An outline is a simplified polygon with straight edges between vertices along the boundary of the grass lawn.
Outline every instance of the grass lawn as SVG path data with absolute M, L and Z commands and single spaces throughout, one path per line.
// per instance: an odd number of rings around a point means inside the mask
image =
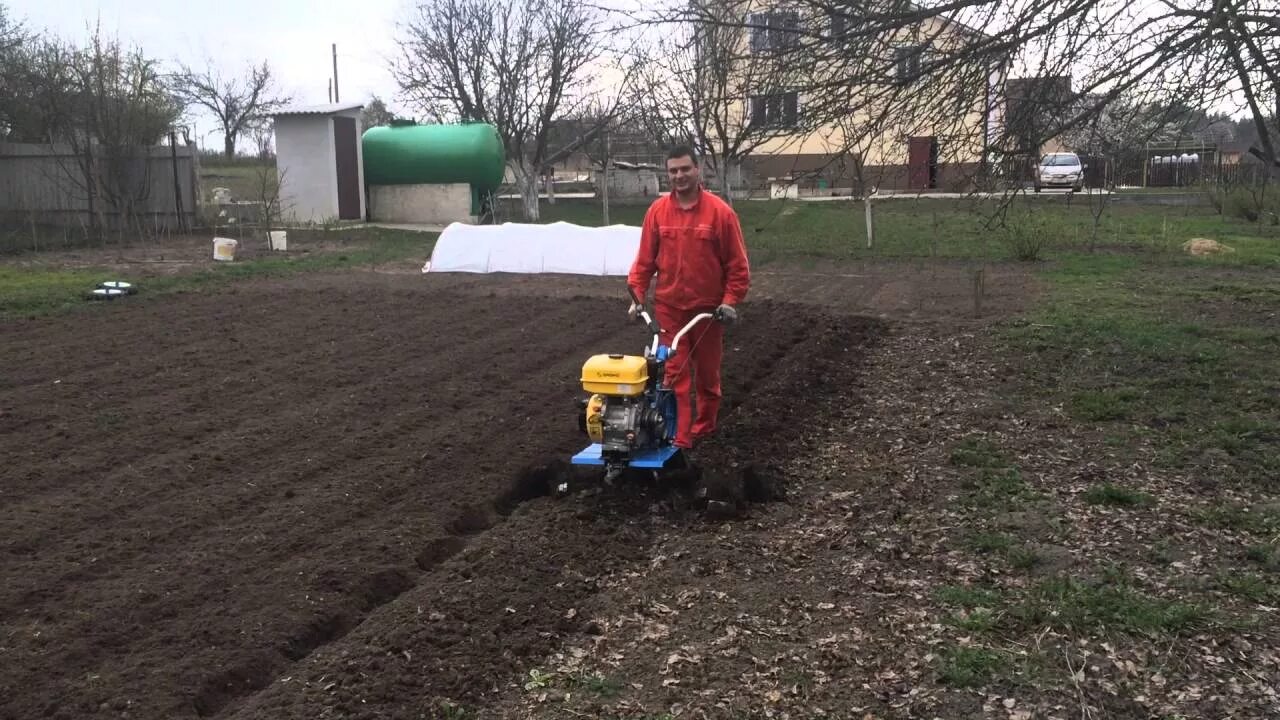
M 1170 262 L 1178 259 L 1182 243 L 1198 236 L 1218 240 L 1237 250 L 1211 262 L 1238 265 L 1280 265 L 1280 227 L 1247 222 L 1219 215 L 1212 207 L 1167 207 L 1124 204 L 1107 206 L 1100 212 L 1094 237 L 1096 200 L 1081 195 L 1069 201 L 1066 195 L 1017 201 L 1002 215 L 993 201 L 934 199 L 893 199 L 875 203 L 875 245 L 867 249 L 864 207 L 861 202 L 739 201 L 735 206 L 753 262 L 761 265 L 777 259 L 804 260 L 931 257 L 994 260 L 1016 258 L 1019 249 L 1035 249 L 1039 257 L 1052 259 L 1068 252 L 1102 248 L 1134 254 L 1165 255 Z M 600 205 L 595 201 L 561 200 L 554 205 L 542 204 L 542 222 L 562 221 L 598 227 L 603 221 Z M 611 205 L 610 223 L 641 225 L 647 205 Z
M 355 228 L 327 232 L 290 230 L 291 247 L 305 248 L 312 241 L 323 241 L 327 246 L 321 251 L 238 259 L 236 263 L 203 265 L 194 270 L 145 278 L 144 291 L 149 294 L 166 293 L 260 277 L 281 277 L 309 272 L 330 271 L 388 264 L 428 254 L 436 235 L 379 228 Z M 18 265 L 0 264 L 0 317 L 30 316 L 85 307 L 85 294 L 103 280 L 119 278 L 121 273 L 104 268 L 86 268 L 66 269 L 53 265 Z
M 943 683 L 958 687 L 1035 685 L 1064 668 L 1060 655 L 1027 651 L 1047 632 L 1074 643 L 1104 642 L 1114 658 L 1139 657 L 1153 645 L 1177 648 L 1204 641 L 1221 645 L 1270 625 L 1265 614 L 1280 601 L 1280 357 L 1280 240 L 1276 227 L 1226 219 L 1205 211 L 1162 213 L 1124 206 L 1107 218 L 1106 233 L 1094 252 L 1071 236 L 1072 219 L 1059 223 L 1039 270 L 1050 290 L 1027 316 L 990 328 L 989 341 L 1014 374 L 1007 412 L 1019 417 L 1058 412 L 1064 419 L 1032 444 L 976 436 L 951 448 L 950 461 L 967 479 L 958 505 L 965 528 L 954 543 L 989 578 L 983 585 L 938 587 L 934 593 L 941 621 L 969 638 L 969 644 L 940 647 L 935 665 Z M 1235 248 L 1233 253 L 1193 259 L 1178 248 L 1188 237 L 1210 237 Z M 1097 475 L 1082 475 L 1051 457 L 1057 453 L 1097 458 Z
M 276 173 L 275 165 L 257 165 L 249 164 L 227 165 L 205 165 L 200 167 L 200 184 L 203 195 L 202 202 L 209 202 L 212 197 L 212 189 L 216 187 L 224 187 L 230 190 L 233 198 L 240 200 L 261 200 L 263 187 L 272 188 L 274 184 Z
M 1120 440 L 1153 442 L 1162 449 L 1160 461 L 1170 467 L 1201 467 L 1225 480 L 1262 482 L 1280 491 L 1280 380 L 1275 359 L 1280 355 L 1280 277 L 1263 267 L 1248 267 L 1250 261 L 1266 266 L 1279 241 L 1236 237 L 1241 252 L 1230 260 L 1196 264 L 1175 256 L 1164 263 L 1133 256 L 1101 255 L 1067 255 L 1044 273 L 1052 282 L 1052 293 L 1027 322 L 1007 333 L 1011 347 L 1035 359 L 1029 366 L 1032 384 L 1044 401 L 1062 403 L 1076 420 L 1098 427 Z

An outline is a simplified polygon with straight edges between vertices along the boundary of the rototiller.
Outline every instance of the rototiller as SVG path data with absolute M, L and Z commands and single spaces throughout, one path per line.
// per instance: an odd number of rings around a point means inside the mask
M 682 338 L 698 323 L 707 320 L 722 321 L 718 312 L 699 313 L 676 333 L 669 348 L 660 343 L 660 327 L 629 288 L 633 301 L 641 307 L 639 314 L 652 333 L 652 341 L 643 356 L 616 354 L 600 354 L 590 357 L 584 364 L 581 377 L 583 388 L 590 396 L 580 402 L 579 427 L 593 443 L 571 458 L 574 465 L 604 466 L 606 483 L 611 483 L 629 468 L 660 471 L 681 462 L 679 449 L 672 444 L 677 426 L 677 405 L 674 393 L 664 382 L 666 363 L 680 350 Z

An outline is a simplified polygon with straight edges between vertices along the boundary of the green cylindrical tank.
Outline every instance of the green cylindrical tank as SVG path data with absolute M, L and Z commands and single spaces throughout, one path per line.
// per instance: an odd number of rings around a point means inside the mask
M 363 133 L 362 146 L 365 180 L 368 185 L 393 185 L 439 183 L 469 183 L 475 193 L 492 192 L 500 186 L 504 176 L 505 154 L 501 140 L 493 125 L 480 123 L 453 125 L 397 125 L 373 127 Z

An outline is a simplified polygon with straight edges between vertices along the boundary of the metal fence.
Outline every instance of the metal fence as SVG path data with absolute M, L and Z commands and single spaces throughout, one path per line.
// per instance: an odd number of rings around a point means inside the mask
M 70 147 L 62 145 L 0 143 L 0 221 L 7 225 L 36 225 L 115 230 L 129 225 L 129 221 L 148 229 L 171 231 L 186 230 L 196 225 L 198 170 L 192 147 L 149 146 L 126 162 L 121 174 L 134 202 L 130 210 L 110 206 L 99 191 L 92 199 L 87 187 L 92 183 L 102 188 L 104 159 L 97 153 L 84 165 Z M 87 183 L 83 165 L 92 167 L 96 176 Z
M 1268 175 L 1264 164 L 1248 160 L 1241 162 L 1223 160 L 1211 155 L 1200 159 L 1174 162 L 1153 158 L 1146 160 L 1080 155 L 1085 166 L 1085 183 L 1086 187 L 1183 188 L 1214 186 L 1226 187 L 1263 182 Z M 1006 157 L 995 169 L 998 177 L 1010 183 L 1029 185 L 1034 179 L 1037 161 L 1034 157 Z

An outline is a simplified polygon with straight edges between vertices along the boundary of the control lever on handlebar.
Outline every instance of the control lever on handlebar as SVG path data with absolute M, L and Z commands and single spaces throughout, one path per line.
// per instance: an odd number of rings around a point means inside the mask
M 656 356 L 658 350 L 660 339 L 660 327 L 657 322 L 648 312 L 644 305 L 638 298 L 632 288 L 629 285 L 627 288 L 628 294 L 632 300 L 633 304 L 639 308 L 638 314 L 643 320 L 652 333 L 653 339 L 648 352 L 649 356 Z
M 712 312 L 704 312 L 696 315 L 674 336 L 670 350 L 670 355 L 675 353 L 683 336 L 699 322 L 703 320 L 710 319 L 720 322 L 724 322 L 723 312 L 718 308 Z M 640 308 L 639 313 L 649 327 L 653 334 L 653 340 L 649 355 L 656 355 L 659 346 L 660 328 L 657 322 L 649 314 L 637 297 L 633 289 L 629 285 L 627 290 L 632 302 Z

